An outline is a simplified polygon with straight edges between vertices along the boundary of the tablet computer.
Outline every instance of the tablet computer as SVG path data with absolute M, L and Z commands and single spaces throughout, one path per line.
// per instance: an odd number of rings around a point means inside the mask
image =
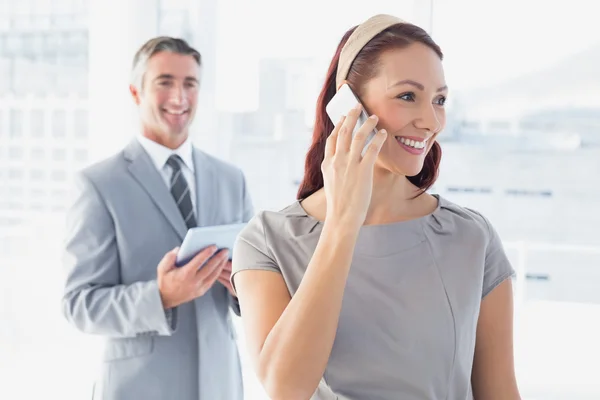
M 231 224 L 211 226 L 197 227 L 189 229 L 180 247 L 176 260 L 175 266 L 180 267 L 186 264 L 195 256 L 204 249 L 214 244 L 219 249 L 228 249 L 231 255 L 235 241 L 238 235 L 247 223 L 237 223 Z

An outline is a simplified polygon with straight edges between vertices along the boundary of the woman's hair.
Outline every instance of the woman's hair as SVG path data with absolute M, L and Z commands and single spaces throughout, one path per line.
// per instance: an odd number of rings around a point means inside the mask
M 369 80 L 377 76 L 380 71 L 380 58 L 383 53 L 391 49 L 404 48 L 415 42 L 419 42 L 433 49 L 442 60 L 443 56 L 440 48 L 422 28 L 408 23 L 399 23 L 388 28 L 377 35 L 362 48 L 352 63 L 346 80 L 354 92 L 361 99 L 364 86 Z M 323 187 L 324 183 L 321 167 L 324 157 L 326 140 L 334 128 L 334 124 L 330 120 L 326 112 L 326 106 L 336 93 L 336 76 L 341 50 L 356 27 L 352 27 L 343 37 L 330 64 L 325 81 L 318 98 L 316 109 L 316 115 L 312 137 L 312 142 L 305 160 L 305 173 L 297 194 L 298 199 L 304 199 Z M 441 146 L 435 141 L 426 157 L 421 172 L 415 176 L 407 177 L 410 182 L 419 187 L 422 193 L 431 187 L 437 178 L 441 155 Z

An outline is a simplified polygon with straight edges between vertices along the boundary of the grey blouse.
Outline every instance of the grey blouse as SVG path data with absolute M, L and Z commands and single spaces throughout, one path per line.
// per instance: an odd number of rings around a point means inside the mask
M 436 210 L 429 215 L 409 221 L 380 225 L 363 226 L 359 234 L 347 283 L 338 327 L 331 355 L 322 380 L 312 400 L 426 400 L 473 400 L 470 380 L 473 361 L 477 322 L 482 298 L 514 273 L 497 234 L 486 218 L 477 212 L 454 204 L 437 195 L 439 201 Z M 264 211 L 256 215 L 239 236 L 233 252 L 233 279 L 240 270 L 268 270 L 281 274 L 292 297 L 298 288 L 321 234 L 322 223 L 307 214 L 298 201 L 279 212 Z

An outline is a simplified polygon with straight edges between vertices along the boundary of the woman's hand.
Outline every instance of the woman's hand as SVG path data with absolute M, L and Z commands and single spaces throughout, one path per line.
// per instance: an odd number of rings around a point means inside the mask
M 353 138 L 352 134 L 363 106 L 359 104 L 347 114 L 349 115 L 338 123 L 327 140 L 324 160 L 321 167 L 324 179 L 324 189 L 327 201 L 327 208 L 326 221 L 335 221 L 335 225 L 339 224 L 347 229 L 359 229 L 365 220 L 371 199 L 372 191 L 374 164 L 381 149 L 387 137 L 385 130 L 379 131 L 369 145 L 363 156 L 361 155 L 369 134 L 376 128 L 378 118 L 373 114 L 361 127 Z

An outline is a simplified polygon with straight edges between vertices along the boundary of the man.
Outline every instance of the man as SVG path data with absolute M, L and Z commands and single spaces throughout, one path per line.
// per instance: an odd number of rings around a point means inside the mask
M 106 342 L 101 378 L 95 386 L 95 399 L 118 400 L 149 399 L 166 400 L 234 400 L 243 398 L 241 371 L 229 306 L 239 313 L 230 282 L 231 265 L 226 251 L 215 253 L 214 249 L 206 249 L 183 267 L 174 267 L 177 250 L 189 227 L 248 222 L 253 212 L 243 173 L 238 169 L 214 158 L 193 147 L 187 134 L 197 105 L 201 59 L 200 54 L 181 39 L 160 37 L 147 41 L 135 55 L 130 92 L 139 109 L 142 133 L 118 154 L 84 170 L 78 176 L 78 194 L 68 217 L 66 252 L 67 278 L 63 301 L 63 311 L 68 321 L 83 332 L 103 336 Z

